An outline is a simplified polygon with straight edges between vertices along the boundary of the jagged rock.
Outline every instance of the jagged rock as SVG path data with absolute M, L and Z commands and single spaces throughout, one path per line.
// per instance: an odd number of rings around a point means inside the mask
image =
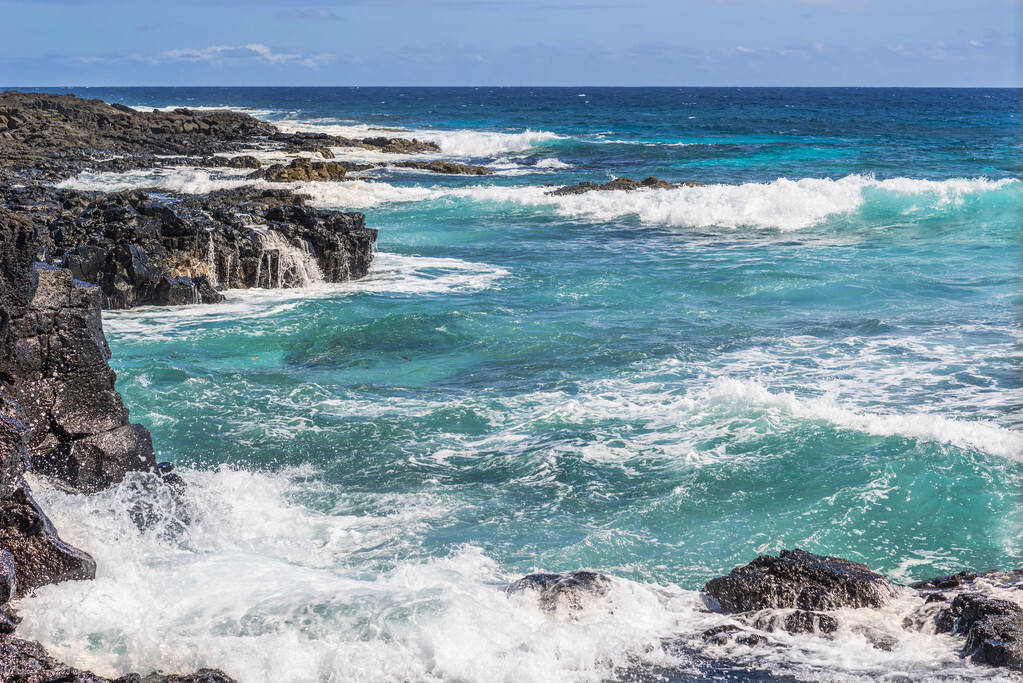
M 1013 602 L 988 596 L 980 593 L 963 593 L 955 597 L 950 606 L 940 612 L 936 621 L 937 629 L 941 632 L 964 634 L 966 638 L 962 655 L 977 663 L 1004 667 L 1023 672 L 1023 607 Z
M 583 182 L 573 185 L 561 187 L 546 194 L 553 196 L 560 196 L 581 194 L 593 191 L 611 191 L 615 190 L 628 191 L 643 189 L 672 189 L 682 187 L 697 187 L 703 184 L 695 181 L 685 181 L 674 184 L 652 176 L 641 181 L 637 181 L 629 178 L 618 178 L 602 184 L 598 184 L 590 182 Z
M 741 612 L 772 608 L 797 608 L 805 610 L 830 610 L 846 607 L 880 607 L 895 591 L 885 577 L 871 571 L 865 565 L 838 558 L 821 556 L 798 549 L 781 551 L 780 557 L 760 556 L 747 565 L 733 569 L 728 575 L 712 579 L 703 590 L 717 600 L 721 610 L 728 612 Z
M 528 575 L 510 584 L 506 590 L 508 595 L 525 593 L 534 594 L 540 606 L 547 613 L 561 613 L 571 616 L 609 593 L 612 583 L 608 577 L 592 571 L 578 570 L 561 573 L 542 573 Z
M 83 492 L 98 491 L 118 481 L 129 471 L 150 471 L 156 465 L 149 434 L 144 427 L 129 424 L 127 411 L 114 387 L 115 375 L 107 363 L 110 353 L 103 332 L 100 311 L 101 294 L 99 288 L 74 280 L 69 270 L 36 263 L 34 274 L 37 285 L 25 314 L 11 322 L 16 335 L 14 372 L 17 379 L 10 391 L 24 411 L 31 434 L 28 445 L 30 469 L 56 477 Z
M 334 159 L 335 155 L 329 147 L 319 147 L 312 150 L 314 152 L 319 154 L 322 158 L 327 159 Z
M 345 177 L 345 169 L 342 165 L 332 162 L 315 162 L 305 158 L 294 159 L 289 165 L 276 164 L 254 172 L 247 177 L 251 179 L 262 179 L 272 182 L 318 181 L 343 181 Z
M 491 175 L 495 171 L 484 166 L 461 164 L 449 161 L 435 160 L 430 162 L 422 161 L 412 161 L 398 162 L 392 165 L 398 167 L 432 171 L 437 173 L 471 175 Z
M 85 580 L 95 578 L 95 563 L 89 555 L 63 542 L 59 537 L 48 519 L 39 508 L 28 492 L 27 487 L 23 486 L 14 493 L 0 501 L 0 546 L 13 557 L 16 578 L 14 594 L 19 597 L 40 586 L 68 580 Z

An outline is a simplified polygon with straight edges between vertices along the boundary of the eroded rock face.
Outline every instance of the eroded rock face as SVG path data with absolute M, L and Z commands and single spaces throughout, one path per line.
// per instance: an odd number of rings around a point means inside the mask
M 130 471 L 154 471 L 155 458 L 148 430 L 128 422 L 128 412 L 114 386 L 116 376 L 107 363 L 110 353 L 103 332 L 100 312 L 101 294 L 99 288 L 73 279 L 71 270 L 37 263 L 34 268 L 35 290 L 24 315 L 11 321 L 16 337 L 15 381 L 10 393 L 22 406 L 31 434 L 28 444 L 29 469 L 56 477 L 78 490 L 85 492 L 99 491 L 119 481 Z
M 780 556 L 761 556 L 747 565 L 733 569 L 728 575 L 711 580 L 703 590 L 717 600 L 723 612 L 741 612 L 772 608 L 798 608 L 804 610 L 830 610 L 846 607 L 880 607 L 895 593 L 892 585 L 882 576 L 871 571 L 865 565 L 840 558 L 821 556 L 798 549 L 781 551 Z
M 582 194 L 593 191 L 630 191 L 642 189 L 672 189 L 682 187 L 697 187 L 703 184 L 693 181 L 685 181 L 677 183 L 673 183 L 651 176 L 641 181 L 637 181 L 629 178 L 618 178 L 603 184 L 598 184 L 590 182 L 583 182 L 573 185 L 562 187 L 547 193 L 552 196 L 561 196 Z
M 539 605 L 545 612 L 572 617 L 609 594 L 612 584 L 608 577 L 592 571 L 578 570 L 561 573 L 544 573 L 528 575 L 509 585 L 506 592 L 510 595 L 519 594 L 534 594 Z
M 198 197 L 155 198 L 143 190 L 106 194 L 33 187 L 0 191 L 0 201 L 32 217 L 44 231 L 39 256 L 68 268 L 76 279 L 97 284 L 102 291 L 102 307 L 116 309 L 147 305 L 216 303 L 224 299 L 216 288 L 270 288 L 303 286 L 318 280 L 336 282 L 365 277 L 371 264 L 377 231 L 365 228 L 363 214 L 326 211 L 305 206 L 303 197 L 284 190 L 233 189 Z

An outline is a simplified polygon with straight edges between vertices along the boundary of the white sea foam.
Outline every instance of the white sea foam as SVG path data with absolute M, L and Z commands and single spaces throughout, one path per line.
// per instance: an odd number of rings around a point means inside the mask
M 558 170 L 570 168 L 573 166 L 560 160 L 552 157 L 539 160 L 535 163 L 535 167 L 541 169 L 549 169 Z
M 840 427 L 878 436 L 893 436 L 952 445 L 961 448 L 978 450 L 1006 458 L 1023 461 L 1023 432 L 1005 428 L 984 420 L 960 420 L 952 417 L 918 412 L 885 414 L 868 412 L 840 405 L 831 397 L 800 398 L 790 392 L 771 392 L 757 380 L 725 378 L 716 379 L 704 396 L 709 400 L 777 409 L 798 419 L 825 421 Z
M 613 612 L 599 610 L 578 621 L 548 620 L 534 603 L 506 598 L 503 588 L 513 578 L 473 546 L 462 546 L 447 556 L 420 556 L 416 550 L 424 525 L 451 513 L 451 501 L 411 496 L 350 496 L 332 491 L 337 500 L 329 511 L 316 511 L 289 500 L 303 493 L 308 473 L 265 475 L 222 469 L 215 472 L 181 472 L 188 484 L 184 497 L 192 521 L 182 530 L 164 526 L 140 535 L 123 511 L 128 504 L 153 495 L 130 483 L 93 497 L 64 495 L 35 482 L 40 498 L 67 540 L 90 551 L 98 562 L 97 580 L 44 587 L 18 605 L 25 620 L 18 633 L 41 640 L 55 655 L 74 664 L 111 675 L 131 670 L 193 671 L 198 666 L 218 666 L 243 681 L 381 681 L 385 680 L 462 681 L 597 681 L 629 662 L 629 656 L 656 647 L 657 638 L 695 617 L 699 600 L 676 589 L 659 590 L 625 581 L 615 582 Z M 177 507 L 170 497 L 157 497 L 157 506 L 172 513 Z
M 222 468 L 211 472 L 180 470 L 188 485 L 180 500 L 140 475 L 96 496 L 69 495 L 33 479 L 37 496 L 67 541 L 89 551 L 97 560 L 97 579 L 42 587 L 17 605 L 24 619 L 18 635 L 40 641 L 61 660 L 111 676 L 130 671 L 190 671 L 202 666 L 220 667 L 244 682 L 341 681 L 586 682 L 606 680 L 618 669 L 648 663 L 688 672 L 691 662 L 661 650 L 661 639 L 735 622 L 727 616 L 706 612 L 697 592 L 615 578 L 606 603 L 596 602 L 573 619 L 549 617 L 525 596 L 506 596 L 503 587 L 516 578 L 476 547 L 467 544 L 441 555 L 422 554 L 421 540 L 431 527 L 451 515 L 459 504 L 452 499 L 426 494 L 359 494 L 326 484 L 306 467 L 269 475 Z M 869 680 L 896 670 L 918 681 L 953 674 L 957 680 L 991 680 L 992 670 L 958 658 L 951 636 L 901 628 L 902 618 L 922 605 L 922 598 L 905 589 L 883 610 L 842 610 L 840 631 L 832 635 L 770 633 L 768 645 L 727 644 L 701 647 L 702 654 L 817 680 Z M 153 526 L 140 533 L 125 510 L 140 503 L 151 505 Z M 873 647 L 865 633 L 887 633 L 894 645 L 888 651 Z M 322 501 L 316 509 L 296 501 L 309 497 Z
M 489 158 L 509 153 L 526 151 L 539 144 L 563 138 L 552 132 L 527 130 L 515 133 L 461 129 L 457 130 L 382 128 L 359 124 L 351 125 L 286 121 L 274 122 L 284 132 L 314 132 L 353 138 L 373 137 L 382 136 L 387 137 L 412 138 L 436 143 L 445 155 L 469 158 Z

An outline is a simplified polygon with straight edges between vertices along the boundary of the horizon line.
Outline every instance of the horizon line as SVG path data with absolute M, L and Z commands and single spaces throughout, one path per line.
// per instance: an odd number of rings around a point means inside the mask
M 369 88 L 459 88 L 463 89 L 502 88 L 557 89 L 604 88 L 627 89 L 720 89 L 724 88 L 747 89 L 937 89 L 960 90 L 979 89 L 1016 90 L 1023 89 L 1023 84 L 1015 85 L 594 85 L 442 85 L 291 85 L 270 84 L 256 85 L 230 85 L 224 84 L 202 85 L 165 85 L 145 84 L 123 85 L 95 85 L 73 84 L 26 85 L 0 85 L 0 89 L 8 90 L 54 88 L 236 88 L 282 88 L 305 89 L 340 88 L 352 89 Z

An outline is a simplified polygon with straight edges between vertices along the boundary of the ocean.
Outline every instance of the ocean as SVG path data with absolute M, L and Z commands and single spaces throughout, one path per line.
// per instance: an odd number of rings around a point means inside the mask
M 373 270 L 366 280 L 298 289 L 230 291 L 223 305 L 104 312 L 119 388 L 134 420 L 151 428 L 159 459 L 172 461 L 188 484 L 184 504 L 133 479 L 95 496 L 69 495 L 41 482 L 32 484 L 64 539 L 96 556 L 97 580 L 46 586 L 21 603 L 23 637 L 38 639 L 58 658 L 102 673 L 218 666 L 243 681 L 647 681 L 658 666 L 683 680 L 746 680 L 733 670 L 708 673 L 707 661 L 742 661 L 764 675 L 812 680 L 875 680 L 898 673 L 908 680 L 989 680 L 992 672 L 952 656 L 949 637 L 901 629 L 896 605 L 871 617 L 897 641 L 890 651 L 873 648 L 861 631 L 779 637 L 792 646 L 782 652 L 738 645 L 693 656 L 663 651 L 662 639 L 728 622 L 703 610 L 698 591 L 706 581 L 763 554 L 794 547 L 859 561 L 904 583 L 958 570 L 1023 567 L 1023 91 L 970 89 L 583 88 L 70 88 L 75 94 L 140 107 L 232 107 L 295 131 L 414 137 L 439 143 L 442 158 L 488 165 L 494 176 L 465 177 L 394 168 L 365 171 L 349 182 L 304 184 L 315 206 L 365 212 L 379 238 Z M 554 620 L 503 592 L 508 582 L 531 572 L 592 568 L 615 578 L 612 608 L 574 620 Z M 66 186 L 108 190 L 137 186 L 196 193 L 247 184 L 242 171 L 178 168 L 81 175 Z M 653 176 L 703 186 L 551 197 L 551 185 Z M 146 498 L 158 523 L 141 533 L 124 508 Z M 383 161 L 402 158 L 364 150 L 336 151 L 342 160 Z

